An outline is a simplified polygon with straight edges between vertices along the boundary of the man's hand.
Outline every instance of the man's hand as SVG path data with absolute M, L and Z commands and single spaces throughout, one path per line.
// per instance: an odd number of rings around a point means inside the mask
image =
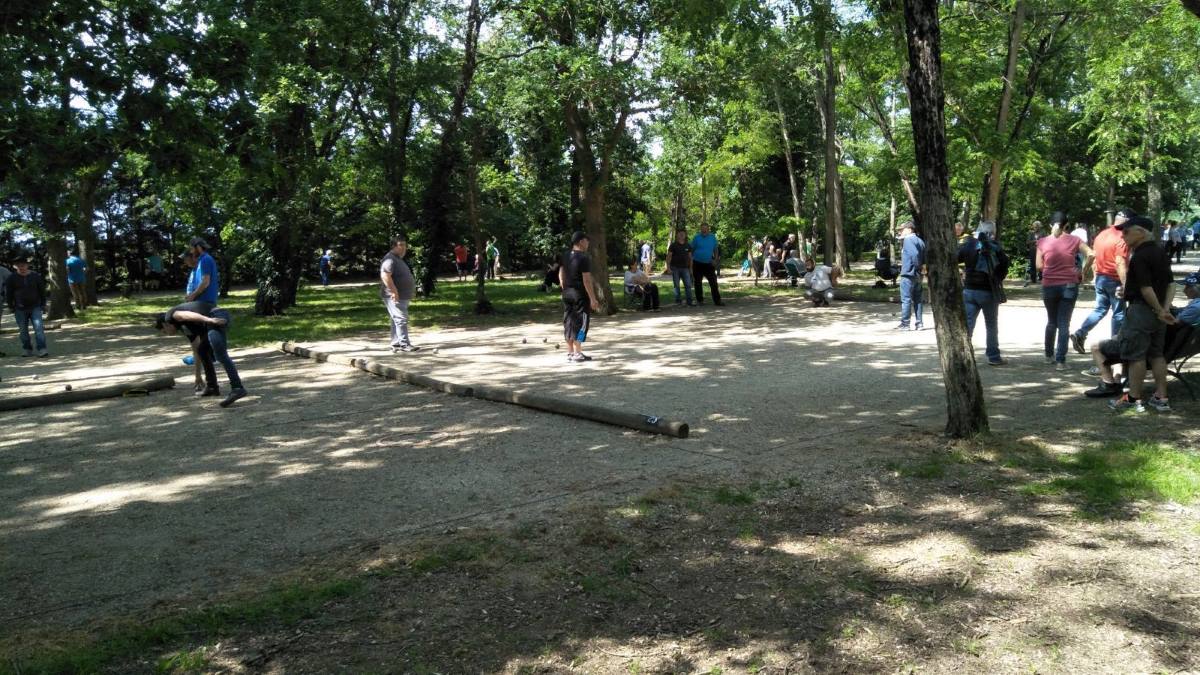
M 1171 325 L 1178 323 L 1178 319 L 1166 308 L 1162 308 L 1158 313 L 1158 318 L 1166 324 Z
M 590 306 L 593 312 L 599 312 L 600 308 L 599 302 L 593 299 L 590 303 Z
M 1123 285 L 1117 287 L 1114 294 L 1118 299 L 1124 299 L 1124 294 L 1125 290 Z
M 398 292 L 389 291 L 389 295 L 392 302 L 397 303 L 399 302 Z

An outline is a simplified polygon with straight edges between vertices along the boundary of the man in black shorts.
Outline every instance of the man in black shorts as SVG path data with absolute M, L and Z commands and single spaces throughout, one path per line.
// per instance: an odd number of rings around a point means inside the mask
M 580 362 L 592 360 L 582 352 L 582 345 L 586 338 L 590 323 L 590 311 L 598 311 L 599 302 L 595 295 L 591 271 L 590 258 L 586 255 L 590 242 L 586 233 L 579 231 L 572 236 L 572 248 L 564 257 L 559 273 L 559 279 L 562 290 L 562 299 L 564 306 L 564 332 L 568 350 L 567 358 L 569 362 Z
M 1125 321 L 1115 339 L 1104 341 L 1093 349 L 1094 357 L 1101 369 L 1102 380 L 1096 389 L 1088 391 L 1087 396 L 1098 397 L 1121 393 L 1108 363 L 1116 359 L 1128 364 L 1129 392 L 1108 402 L 1113 410 L 1144 412 L 1147 405 L 1163 412 L 1171 410 L 1167 396 L 1167 372 L 1164 350 L 1166 327 L 1177 322 L 1166 302 L 1168 288 L 1173 279 L 1166 251 L 1158 245 L 1154 234 L 1157 230 L 1152 220 L 1143 216 L 1137 216 L 1117 225 L 1131 253 L 1123 294 L 1128 304 Z M 1148 361 L 1157 387 L 1151 399 L 1143 399 L 1143 387 Z

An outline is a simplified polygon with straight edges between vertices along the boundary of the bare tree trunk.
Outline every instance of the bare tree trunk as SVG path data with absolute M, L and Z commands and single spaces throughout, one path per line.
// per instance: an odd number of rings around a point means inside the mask
M 1013 87 L 1021 42 L 1021 36 L 1025 19 L 1026 7 L 1024 0 L 1017 0 L 1011 22 L 1006 69 L 1002 84 L 1002 91 L 996 126 L 997 139 L 1006 135 L 1011 106 Z M 1002 157 L 993 157 L 986 181 L 986 191 L 981 209 L 983 219 L 996 221 L 998 216 L 999 195 L 1001 187 L 1001 173 L 1004 163 Z
M 477 134 L 472 134 L 471 143 L 471 153 L 466 172 L 467 186 L 467 210 L 468 220 L 473 236 L 476 251 L 483 251 L 486 245 L 485 236 L 482 230 L 479 218 L 479 211 L 478 166 L 480 158 L 480 152 Z M 485 288 L 486 262 L 482 260 L 476 273 L 476 293 L 474 310 L 476 314 L 490 314 L 495 310 L 487 297 Z
M 826 241 L 824 261 L 826 265 L 838 264 L 845 268 L 849 266 L 844 244 L 842 209 L 842 198 L 839 169 L 840 153 L 837 144 L 836 95 L 837 75 L 833 58 L 830 31 L 826 26 L 823 39 L 824 85 L 821 101 L 821 115 L 824 123 L 825 155 L 825 219 Z
M 51 320 L 74 317 L 75 313 L 72 304 L 72 297 L 68 283 L 66 266 L 67 248 L 63 226 L 56 204 L 47 204 L 43 211 L 43 221 L 47 234 L 46 241 L 48 294 L 50 304 L 47 319 Z
M 953 232 L 950 216 L 949 176 L 946 155 L 945 124 L 940 52 L 940 32 L 937 0 L 904 0 L 908 53 L 910 66 L 907 81 L 910 96 L 911 116 L 919 174 L 922 234 L 926 238 L 930 273 L 932 303 L 946 394 L 948 415 L 946 432 L 953 437 L 967 437 L 988 430 L 987 412 L 963 309 L 961 279 L 957 269 Z
M 777 87 L 773 90 L 783 143 L 783 147 L 791 194 L 793 215 L 795 219 L 795 232 L 798 238 L 798 245 L 800 252 L 804 251 L 804 237 L 801 225 L 801 196 L 796 174 L 786 114 Z
M 605 186 L 585 183 L 584 211 L 586 230 L 589 240 L 588 254 L 591 261 L 592 275 L 600 295 L 600 312 L 607 315 L 614 314 L 617 310 L 609 280 L 608 257 L 604 214 Z

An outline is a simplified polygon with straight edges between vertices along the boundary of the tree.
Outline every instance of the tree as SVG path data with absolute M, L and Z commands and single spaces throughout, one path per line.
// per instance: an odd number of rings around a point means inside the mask
M 940 35 L 937 0 L 904 0 L 904 6 L 909 66 L 907 81 L 917 159 L 921 210 L 919 225 L 927 244 L 932 299 L 948 412 L 946 432 L 954 438 L 969 437 L 988 429 L 987 412 L 962 305 L 962 285 L 955 256 L 955 241 L 950 213 L 949 174 L 946 159 L 944 108 L 941 74 Z

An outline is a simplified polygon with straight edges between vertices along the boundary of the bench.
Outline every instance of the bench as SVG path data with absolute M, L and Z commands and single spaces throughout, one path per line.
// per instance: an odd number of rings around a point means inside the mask
M 1167 362 L 1167 368 L 1169 375 L 1182 382 L 1191 397 L 1194 401 L 1197 397 L 1191 385 L 1185 377 L 1183 372 L 1189 361 L 1200 353 L 1200 328 L 1181 324 L 1177 330 L 1168 329 L 1168 339 L 1164 349 L 1164 356 Z

